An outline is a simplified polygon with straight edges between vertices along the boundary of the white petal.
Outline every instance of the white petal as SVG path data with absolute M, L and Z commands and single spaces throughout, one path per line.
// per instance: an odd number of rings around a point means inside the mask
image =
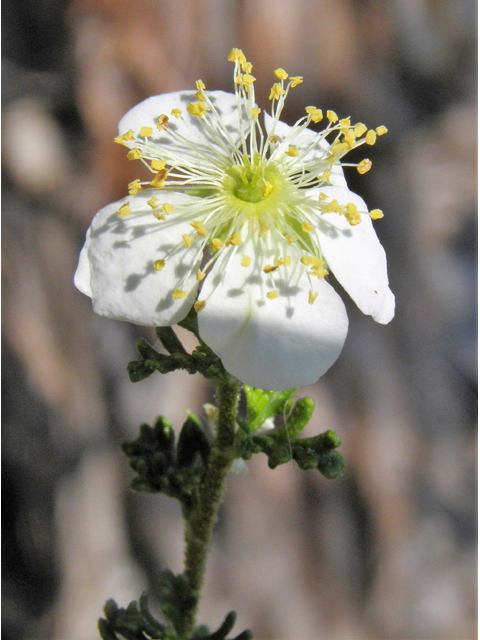
M 319 138 L 318 134 L 309 129 L 305 129 L 292 140 L 291 146 L 297 147 L 300 151 L 304 148 L 309 146 L 317 140 L 317 146 L 312 149 L 304 158 L 304 162 L 310 162 L 324 159 L 331 153 L 326 153 L 330 146 L 326 140 Z M 332 185 L 346 187 L 347 185 L 341 165 L 335 162 L 331 169 L 330 181 Z M 280 120 L 275 127 L 275 135 L 279 136 L 280 140 L 284 139 L 292 132 L 293 128 Z M 273 123 L 273 118 L 265 111 L 264 116 L 267 133 L 270 133 Z
M 182 242 L 182 234 L 194 235 L 188 221 L 177 212 L 170 213 L 165 221 L 158 221 L 146 201 L 155 194 L 160 204 L 167 202 L 178 209 L 183 205 L 189 205 L 190 216 L 194 217 L 201 199 L 175 193 L 166 193 L 156 190 L 147 190 L 107 206 L 97 213 L 88 231 L 86 242 L 81 254 L 74 282 L 82 292 L 92 297 L 94 311 L 100 315 L 148 326 L 161 326 L 173 324 L 185 317 L 194 301 L 197 289 L 196 270 L 200 266 L 201 256 L 196 249 L 200 240 L 197 236 L 191 248 L 186 248 Z M 120 207 L 128 201 L 132 213 L 121 219 L 117 213 Z M 172 300 L 172 292 L 176 287 L 188 293 L 187 298 Z M 165 260 L 165 267 L 160 272 L 154 269 L 155 260 Z M 174 255 L 166 257 L 175 246 L 181 247 Z
M 273 256 L 260 255 L 252 242 L 246 242 L 236 251 L 230 249 L 229 261 L 226 250 L 207 277 L 199 298 L 206 301 L 206 305 L 199 315 L 199 329 L 201 337 L 219 356 L 227 370 L 244 383 L 254 387 L 275 390 L 282 390 L 309 385 L 317 381 L 338 358 L 347 335 L 348 321 L 343 302 L 328 283 L 315 277 L 310 283 L 304 267 L 298 262 L 289 267 L 282 266 L 274 274 L 273 280 L 262 271 L 268 260 L 273 263 Z M 252 264 L 249 268 L 240 265 L 243 254 L 252 257 Z M 310 289 L 319 294 L 313 305 L 309 304 L 308 297 Z M 280 293 L 278 298 L 271 300 L 265 294 L 274 288 Z
M 368 213 L 362 213 L 362 223 L 351 226 L 344 216 L 333 213 L 321 214 L 318 228 L 322 252 L 332 272 L 363 313 L 370 315 L 379 323 L 386 324 L 394 317 L 395 299 L 388 285 L 387 265 L 385 252 L 379 241 Z M 317 199 L 320 192 L 326 194 L 330 200 L 335 198 L 342 206 L 353 202 L 360 213 L 368 211 L 366 204 L 360 197 L 347 189 L 339 187 L 326 187 L 319 190 L 312 190 L 311 195 Z
M 174 130 L 189 140 L 192 145 L 201 145 L 199 150 L 212 145 L 217 152 L 222 153 L 222 149 L 218 144 L 218 136 L 212 137 L 205 127 L 204 119 L 189 114 L 186 110 L 190 102 L 198 102 L 194 91 L 179 91 L 151 97 L 132 108 L 121 120 L 119 124 L 119 134 L 122 135 L 132 129 L 137 135 L 143 126 L 151 127 L 153 131 L 152 136 L 149 140 L 156 144 L 160 144 L 183 154 L 191 155 L 191 147 L 169 134 L 168 130 Z M 236 141 L 238 137 L 239 122 L 236 95 L 221 91 L 206 92 L 220 117 L 221 121 L 231 137 Z M 169 116 L 168 129 L 159 131 L 157 127 L 158 117 L 164 114 Z M 177 118 L 171 115 L 172 109 L 180 109 L 183 117 Z

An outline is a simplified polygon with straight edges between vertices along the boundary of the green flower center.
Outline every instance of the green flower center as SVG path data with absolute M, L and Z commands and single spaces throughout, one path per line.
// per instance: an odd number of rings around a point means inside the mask
M 244 155 L 242 159 L 244 163 L 234 165 L 227 170 L 227 177 L 225 178 L 223 186 L 226 192 L 241 201 L 249 203 L 258 203 L 268 198 L 273 193 L 277 191 L 283 181 L 276 163 L 262 161 L 260 154 L 256 153 L 253 157 L 253 159 L 248 156 Z

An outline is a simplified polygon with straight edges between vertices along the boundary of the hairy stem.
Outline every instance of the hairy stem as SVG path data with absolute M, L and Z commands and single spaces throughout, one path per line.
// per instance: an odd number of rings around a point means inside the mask
M 225 491 L 227 474 L 235 455 L 235 420 L 237 411 L 240 388 L 240 383 L 230 377 L 218 384 L 217 394 L 219 411 L 216 436 L 210 454 L 206 471 L 199 490 L 198 502 L 191 512 L 187 514 L 185 537 L 186 542 L 185 559 L 185 574 L 188 580 L 194 603 L 185 615 L 184 626 L 184 638 L 188 639 L 191 635 L 195 626 L 195 621 L 200 593 L 204 578 L 208 551 L 211 543 L 213 529 Z

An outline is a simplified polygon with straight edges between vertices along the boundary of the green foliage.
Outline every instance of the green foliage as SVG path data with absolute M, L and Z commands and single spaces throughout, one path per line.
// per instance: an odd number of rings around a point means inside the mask
M 126 609 L 118 607 L 114 600 L 109 600 L 104 607 L 105 618 L 99 619 L 98 626 L 100 635 L 103 640 L 169 640 L 226 640 L 236 621 L 236 612 L 228 613 L 222 625 L 212 633 L 203 625 L 196 627 L 191 635 L 186 635 L 183 626 L 184 612 L 191 604 L 191 598 L 186 577 L 182 574 L 177 576 L 167 569 L 160 575 L 161 587 L 161 595 L 160 610 L 164 616 L 171 624 L 166 625 L 159 622 L 151 613 L 148 607 L 148 597 L 145 591 L 140 597 L 138 603 L 134 601 L 129 604 Z M 253 634 L 247 629 L 231 640 L 251 640 Z
M 203 476 L 210 452 L 210 445 L 198 418 L 190 412 L 179 435 L 177 447 L 175 447 L 175 434 L 170 422 L 162 417 L 158 418 L 153 427 L 146 424 L 141 425 L 140 434 L 136 440 L 122 443 L 121 448 L 128 458 L 130 467 L 138 474 L 131 482 L 132 489 L 151 493 L 160 492 L 180 500 L 185 507 L 190 508 L 194 502 L 197 488 Z

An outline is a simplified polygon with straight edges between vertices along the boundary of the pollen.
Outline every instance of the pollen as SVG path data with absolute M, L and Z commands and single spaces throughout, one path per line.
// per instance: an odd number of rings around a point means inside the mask
M 164 214 L 160 214 L 158 210 L 154 210 L 153 213 L 154 217 L 158 220 L 162 221 L 165 220 L 165 216 Z
M 271 299 L 272 300 L 277 298 L 278 296 L 279 298 L 279 292 L 275 290 L 271 290 L 266 294 L 267 298 Z
M 240 264 L 244 267 L 249 267 L 251 263 L 251 258 L 248 256 L 244 255 L 241 260 Z
M 233 48 L 230 52 L 228 56 L 228 61 L 233 62 L 237 62 L 241 64 L 246 63 L 247 61 L 245 56 L 242 50 L 235 48 Z
M 171 110 L 171 116 L 172 114 L 175 118 L 179 118 L 181 115 L 181 110 L 177 108 L 175 108 Z
M 279 265 L 275 266 L 271 265 L 266 265 L 263 269 L 264 273 L 270 273 L 274 271 L 278 268 Z
M 260 229 L 258 233 L 258 237 L 262 237 L 266 236 L 269 232 L 270 231 L 269 227 L 265 225 Z
M 199 282 L 203 280 L 206 276 L 206 273 L 203 272 L 199 269 L 198 268 L 196 275 L 196 280 Z
M 147 204 L 154 210 L 159 202 L 159 201 L 154 195 L 151 199 L 147 201 Z
M 142 190 L 142 186 L 139 179 L 137 179 L 128 184 L 128 191 L 130 195 L 134 195 L 138 193 Z
M 326 269 L 317 267 L 313 267 L 310 273 L 310 274 L 315 276 L 321 279 L 322 279 L 330 273 Z
M 313 230 L 313 226 L 310 224 L 306 222 L 302 224 L 302 231 L 304 231 L 306 233 L 311 233 Z
M 314 268 L 319 268 L 325 265 L 324 261 L 319 258 L 315 256 L 303 256 L 300 258 L 300 262 L 306 266 L 311 266 Z
M 269 96 L 269 100 L 279 100 L 280 97 L 285 94 L 285 91 L 279 83 L 276 83 L 272 86 L 271 91 Z
M 197 90 L 201 91 L 205 89 L 206 87 L 206 86 L 201 79 L 200 79 L 195 82 Z
M 245 62 L 241 64 L 242 71 L 245 73 L 250 74 L 252 70 L 253 66 L 252 63 L 248 62 Z
M 362 123 L 357 123 L 354 127 L 354 132 L 356 137 L 358 138 L 362 136 L 367 130 L 367 127 Z
M 287 240 L 288 244 L 292 244 L 298 241 L 298 240 L 297 236 L 293 235 L 294 236 L 288 235 L 286 236 L 285 236 Z
M 377 135 L 380 136 L 385 135 L 388 131 L 387 127 L 386 127 L 383 125 L 380 126 L 375 129 Z
M 351 149 L 355 148 L 356 138 L 354 131 L 351 129 L 349 129 L 345 132 L 344 137 L 344 141 L 348 146 Z
M 369 130 L 366 135 L 365 140 L 366 144 L 370 145 L 371 146 L 375 144 L 377 135 L 374 130 Z
M 128 202 L 126 203 L 120 207 L 117 213 L 120 217 L 124 217 L 132 213 L 132 212 L 129 206 L 129 204 Z
M 313 304 L 318 296 L 318 292 L 309 291 L 309 298 L 308 300 L 309 304 Z
M 193 237 L 186 234 L 183 234 L 182 236 L 182 240 L 185 247 L 191 247 L 193 243 L 194 239 Z
M 273 145 L 274 144 L 278 143 L 279 139 L 279 137 L 275 135 L 271 135 L 270 137 L 269 135 L 269 143 L 270 141 Z
M 223 241 L 222 240 L 218 238 L 214 238 L 212 241 L 212 248 L 215 252 L 220 250 L 223 249 L 224 245 Z
M 200 102 L 195 103 L 191 102 L 188 106 L 187 108 L 187 112 L 194 116 L 196 116 L 200 118 L 204 116 L 205 111 L 207 111 L 206 107 Z
M 291 147 L 285 152 L 287 156 L 293 157 L 297 157 L 299 153 L 299 149 L 295 147 Z
M 151 185 L 158 188 L 158 189 L 162 189 L 164 188 L 166 179 L 168 175 L 168 171 L 165 169 L 163 169 L 158 172 L 154 178 L 150 183 L 150 185 Z
M 303 82 L 303 77 L 299 76 L 295 76 L 297 77 L 289 77 L 289 79 L 291 83 L 291 87 L 294 88 Z
M 322 110 L 312 106 L 310 107 L 306 107 L 305 110 L 313 122 L 316 123 L 320 122 L 323 118 L 323 114 Z
M 206 305 L 206 301 L 205 300 L 203 301 L 198 301 L 194 303 L 194 310 L 198 313 L 199 313 L 204 309 Z
M 366 173 L 370 170 L 372 166 L 372 162 L 368 159 L 363 159 L 357 166 L 357 171 L 362 175 Z
M 170 214 L 174 209 L 173 205 L 172 205 L 168 203 L 164 203 L 162 207 L 162 211 L 166 214 Z
M 266 197 L 272 192 L 273 188 L 272 184 L 267 181 L 265 184 L 265 186 L 263 196 Z
M 333 111 L 331 110 L 327 110 L 327 114 L 326 115 L 329 122 L 334 123 L 338 122 L 338 118 L 337 114 Z
M 164 114 L 163 114 L 159 116 L 157 123 L 157 128 L 159 131 L 168 129 L 167 128 L 168 122 L 169 120 L 168 116 Z
M 284 69 L 280 68 L 279 68 L 274 71 L 274 75 L 279 79 L 281 80 L 285 80 L 288 78 L 288 74 Z
M 115 143 L 120 144 L 127 146 L 127 141 L 131 141 L 135 140 L 134 131 L 129 129 L 126 133 L 120 136 L 115 137 L 114 140 Z
M 241 235 L 238 233 L 237 233 L 230 237 L 229 238 L 229 244 L 235 245 L 236 246 L 240 246 L 240 245 L 242 241 Z
M 156 260 L 153 265 L 155 270 L 156 271 L 160 271 L 164 268 L 165 264 L 165 261 L 163 260 Z
M 186 292 L 177 288 L 175 288 L 172 294 L 172 298 L 175 300 L 186 298 L 187 294 Z
M 382 210 L 378 209 L 373 209 L 375 210 L 371 210 L 369 214 L 371 219 L 373 220 L 377 220 L 383 218 L 384 216 Z
M 251 109 L 251 113 L 254 118 L 257 119 L 260 113 L 261 113 L 261 109 L 255 107 Z
M 151 168 L 156 171 L 160 171 L 165 168 L 167 162 L 154 159 L 151 162 Z
M 153 132 L 153 130 L 152 128 L 147 126 L 143 126 L 140 130 L 140 136 L 147 138 L 152 136 Z
M 203 221 L 195 221 L 189 224 L 197 231 L 197 235 L 202 237 L 206 237 L 208 235 L 208 231 L 204 228 L 204 224 Z
M 143 156 L 143 152 L 139 149 L 138 148 L 134 148 L 127 153 L 127 156 L 128 160 L 137 160 Z

